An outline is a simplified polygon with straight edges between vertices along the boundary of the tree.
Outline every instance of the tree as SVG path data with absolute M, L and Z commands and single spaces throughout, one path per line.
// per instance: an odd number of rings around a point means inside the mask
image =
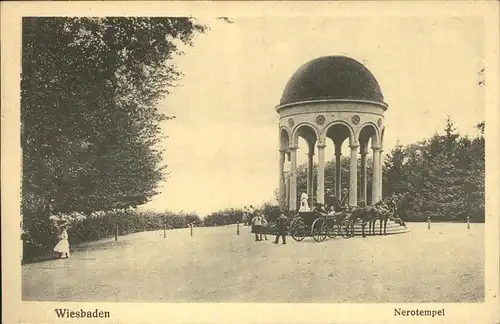
M 462 184 L 463 178 L 463 174 L 462 170 L 456 168 L 456 160 L 448 152 L 444 150 L 434 155 L 426 155 L 427 166 L 424 170 L 425 181 L 422 190 L 423 204 L 422 209 L 430 216 L 436 219 L 448 220 L 463 219 L 466 209 L 465 196 Z M 436 141 L 442 144 L 446 144 L 446 142 L 441 136 L 437 136 L 430 141 L 432 142 Z
M 24 220 L 28 227 L 45 219 L 48 213 L 79 211 L 89 213 L 98 210 L 118 210 L 143 204 L 155 195 L 158 182 L 165 177 L 165 167 L 161 161 L 161 149 L 158 144 L 161 138 L 160 123 L 170 118 L 158 112 L 158 102 L 180 78 L 181 74 L 171 62 L 172 56 L 182 54 L 178 44 L 191 44 L 195 33 L 206 31 L 206 27 L 198 24 L 191 18 L 61 18 L 30 17 L 23 19 L 21 98 L 21 142 L 23 153 L 22 203 Z
M 423 209 L 428 212 L 431 217 L 438 217 L 444 220 L 448 220 L 463 219 L 467 210 L 463 185 L 463 180 L 465 176 L 465 169 L 460 164 L 459 143 L 458 139 L 460 135 L 456 133 L 456 129 L 450 117 L 448 117 L 445 127 L 445 135 L 440 135 L 436 134 L 429 140 L 424 153 L 424 159 L 426 163 L 424 170 L 424 174 L 426 178 L 422 190 L 425 204 Z
M 266 202 L 261 206 L 259 208 L 260 211 L 266 216 L 268 221 L 271 222 L 275 222 L 280 215 L 281 214 L 281 210 L 279 206 L 271 203 L 270 202 Z
M 189 213 L 185 215 L 186 223 L 189 224 L 193 224 L 197 226 L 201 226 L 203 223 L 203 222 L 199 215 L 195 213 Z
M 465 174 L 463 188 L 468 209 L 468 215 L 475 221 L 484 221 L 485 215 L 485 151 L 484 130 L 485 124 L 482 122 L 476 125 L 480 135 L 472 139 L 466 137 L 462 139 L 459 144 L 460 148 L 459 150 L 462 163 L 462 168 Z
M 401 205 L 402 217 L 411 220 L 426 220 L 429 215 L 436 220 L 463 220 L 468 214 L 472 220 L 484 221 L 484 140 L 482 136 L 484 129 L 484 122 L 479 123 L 477 127 L 481 135 L 473 139 L 457 134 L 452 120 L 448 118 L 445 126 L 443 135 L 435 134 L 430 138 L 404 147 L 396 146 L 386 163 L 386 192 L 396 192 L 405 194 Z
M 416 221 L 426 220 L 426 217 L 421 209 L 425 202 L 422 196 L 422 191 L 425 181 L 423 173 L 426 164 L 423 158 L 423 154 L 426 143 L 425 141 L 421 141 L 403 147 L 403 178 L 401 181 L 407 181 L 407 192 L 398 192 L 403 194 L 401 204 L 401 209 L 402 215 L 398 215 L 404 219 Z M 402 187 L 387 190 L 394 192 Z
M 390 154 L 388 154 L 384 163 L 383 182 L 385 195 L 400 194 L 404 193 L 408 191 L 408 181 L 407 174 L 405 174 L 405 170 L 404 166 L 405 162 L 405 153 L 402 145 L 398 141 L 395 148 L 391 150 Z

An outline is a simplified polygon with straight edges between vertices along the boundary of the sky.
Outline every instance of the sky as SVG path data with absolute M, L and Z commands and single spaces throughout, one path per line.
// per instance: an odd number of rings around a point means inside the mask
M 484 87 L 478 85 L 479 72 L 484 66 L 484 26 L 480 18 L 408 17 L 391 18 L 313 17 L 234 18 L 233 25 L 214 18 L 198 21 L 211 27 L 209 31 L 196 37 L 193 46 L 184 48 L 184 55 L 175 57 L 173 62 L 184 75 L 178 87 L 172 88 L 161 104 L 160 111 L 177 118 L 163 123 L 164 134 L 168 136 L 162 143 L 165 149 L 164 163 L 168 165 L 169 176 L 158 189 L 162 192 L 141 208 L 151 210 L 196 212 L 201 216 L 226 208 L 260 204 L 274 199 L 274 191 L 278 186 L 278 116 L 275 110 L 288 80 L 301 65 L 320 56 L 333 55 L 344 55 L 355 59 L 366 66 L 378 81 L 389 107 L 385 114 L 384 153 L 388 153 L 399 141 L 402 145 L 412 143 L 442 131 L 449 114 L 461 134 L 477 135 L 475 124 L 484 119 Z M 301 140 L 297 163 L 306 162 L 306 144 Z M 326 160 L 334 158 L 331 144 L 326 149 Z

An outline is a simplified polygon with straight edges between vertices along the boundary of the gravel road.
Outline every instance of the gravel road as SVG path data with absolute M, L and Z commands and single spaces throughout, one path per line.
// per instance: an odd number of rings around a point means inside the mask
M 311 237 L 297 243 L 289 237 L 287 245 L 273 245 L 271 236 L 268 241 L 255 242 L 247 227 L 242 227 L 240 236 L 236 235 L 236 226 L 205 228 L 195 228 L 193 238 L 189 234 L 189 229 L 171 230 L 164 239 L 162 231 L 146 232 L 119 237 L 118 242 L 111 239 L 73 247 L 71 259 L 46 261 L 22 266 L 22 293 L 24 301 L 167 302 L 321 302 L 363 303 L 436 302 L 480 302 L 484 300 L 484 224 L 472 224 L 470 230 L 463 224 L 434 224 L 429 232 L 425 223 L 409 223 L 412 232 L 398 235 L 329 239 L 322 243 L 315 243 Z

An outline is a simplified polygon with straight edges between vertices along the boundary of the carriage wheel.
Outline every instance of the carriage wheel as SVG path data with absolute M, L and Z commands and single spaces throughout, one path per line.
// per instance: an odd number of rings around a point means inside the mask
M 316 242 L 320 242 L 325 240 L 327 236 L 328 230 L 327 224 L 325 220 L 321 218 L 317 218 L 313 223 L 311 229 L 311 233 L 313 237 L 313 238 Z
M 306 227 L 302 218 L 298 217 L 293 219 L 290 225 L 290 233 L 292 237 L 295 241 L 301 241 L 305 238 L 306 232 Z
M 345 220 L 341 223 L 340 227 L 340 231 L 343 238 L 349 238 L 351 237 L 353 233 L 351 233 L 351 224 L 349 221 Z
M 336 238 L 340 232 L 340 227 L 337 225 L 335 224 L 331 226 L 333 227 L 328 227 L 327 234 L 329 238 Z

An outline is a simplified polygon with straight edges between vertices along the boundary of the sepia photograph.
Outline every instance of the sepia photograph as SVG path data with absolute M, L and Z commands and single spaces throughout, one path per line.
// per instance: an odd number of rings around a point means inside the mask
M 145 321 L 202 323 L 214 319 L 188 313 L 175 315 L 175 305 L 225 307 L 217 316 L 227 322 L 276 323 L 280 309 L 294 305 L 305 310 L 295 320 L 290 307 L 281 323 L 362 322 L 371 318 L 362 311 L 364 305 L 376 315 L 378 307 L 384 307 L 385 322 L 420 321 L 462 322 L 458 312 L 474 308 L 480 323 L 498 323 L 498 205 L 490 205 L 498 194 L 498 33 L 498 18 L 491 18 L 499 4 L 457 5 L 452 13 L 447 6 L 419 6 L 417 11 L 384 11 L 380 14 L 342 14 L 323 3 L 314 10 L 302 3 L 268 11 L 251 11 L 251 3 L 219 4 L 220 10 L 177 4 L 171 9 L 157 1 L 158 13 L 133 11 L 118 14 L 110 10 L 61 13 L 44 9 L 43 15 L 6 5 L 16 16 L 17 47 L 7 59 L 2 49 L 2 68 L 9 64 L 13 82 L 2 73 L 2 97 L 17 100 L 13 106 L 2 105 L 2 207 L 2 228 L 9 226 L 9 242 L 2 229 L 2 254 L 9 245 L 9 262 L 19 264 L 11 272 L 19 283 L 15 323 L 100 320 L 133 322 L 123 314 L 154 306 L 158 318 Z M 328 315 L 329 306 L 351 310 Z M 126 308 L 119 314 L 113 307 Z M 11 96 L 3 95 L 6 85 Z M 16 61 L 4 62 L 15 55 Z

